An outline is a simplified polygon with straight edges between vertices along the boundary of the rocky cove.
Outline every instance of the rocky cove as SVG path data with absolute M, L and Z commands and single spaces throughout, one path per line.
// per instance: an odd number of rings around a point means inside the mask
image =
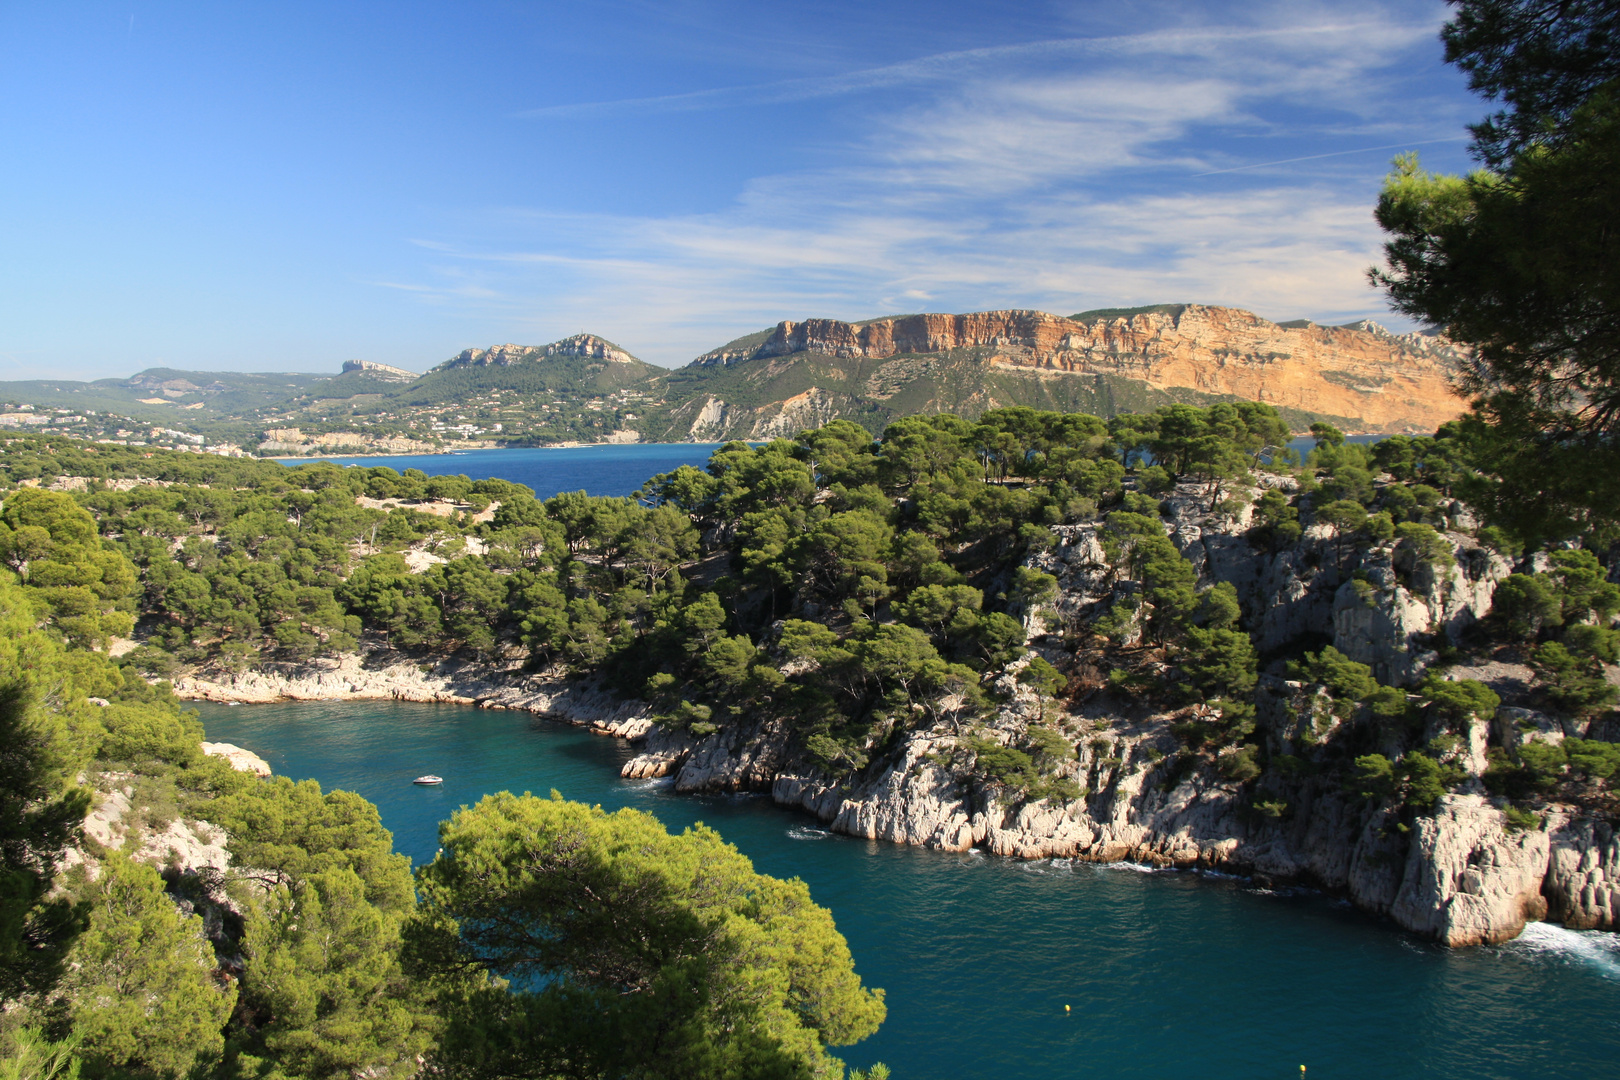
M 1174 726 L 1206 705 L 1166 712 L 1102 686 L 1065 704 L 1057 723 L 1075 741 L 1076 757 L 1064 767 L 1085 792 L 1079 799 L 1027 801 L 956 761 L 951 752 L 964 734 L 948 725 L 912 728 L 847 777 L 835 778 L 818 769 L 779 723 L 733 724 L 703 736 L 659 726 L 646 703 L 618 697 L 590 680 L 522 670 L 521 664 L 422 663 L 377 647 L 297 665 L 175 682 L 182 698 L 235 702 L 375 700 L 459 703 L 538 714 L 632 741 L 640 752 L 623 767 L 625 777 L 670 777 L 681 792 L 768 792 L 776 803 L 804 810 L 839 834 L 948 850 L 978 849 L 1016 859 L 1066 858 L 1200 869 L 1252 877 L 1262 884 L 1299 883 L 1327 890 L 1416 934 L 1455 946 L 1505 942 L 1543 918 L 1577 929 L 1615 929 L 1620 901 L 1620 844 L 1610 823 L 1570 807 L 1548 806 L 1535 827 L 1515 829 L 1482 787 L 1487 746 L 1583 734 L 1530 710 L 1512 709 L 1474 720 L 1454 755 L 1469 779 L 1407 828 L 1392 814 L 1308 774 L 1286 782 L 1273 793 L 1287 812 L 1270 816 L 1211 760 L 1180 756 Z M 1203 485 L 1184 483 L 1163 500 L 1166 533 L 1204 579 L 1234 585 L 1262 653 L 1305 639 L 1331 644 L 1393 685 L 1410 687 L 1438 658 L 1437 650 L 1488 612 L 1495 588 L 1515 567 L 1472 538 L 1467 507 L 1450 505 L 1452 567 L 1413 565 L 1393 544 L 1373 545 L 1353 575 L 1338 569 L 1332 529 L 1311 524 L 1294 545 L 1258 554 L 1245 538 L 1252 512 L 1212 513 Z M 1059 579 L 1056 599 L 1024 614 L 1029 654 L 1072 663 L 1062 628 L 1082 625 L 1131 582 L 1111 568 L 1096 525 L 1057 526 L 1058 542 L 1026 563 Z M 1338 721 L 1312 708 L 1313 689 L 1274 672 L 1261 675 L 1260 726 L 1280 742 L 1310 722 L 1329 740 Z M 999 686 L 1005 699 L 986 730 L 1007 745 L 1050 708 L 1009 672 Z

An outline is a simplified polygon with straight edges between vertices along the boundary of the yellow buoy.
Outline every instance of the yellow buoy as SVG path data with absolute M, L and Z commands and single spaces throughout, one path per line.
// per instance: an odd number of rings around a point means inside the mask
M 1071 1006 L 1066 1003 L 1064 1007 L 1067 1014 L 1071 1011 Z

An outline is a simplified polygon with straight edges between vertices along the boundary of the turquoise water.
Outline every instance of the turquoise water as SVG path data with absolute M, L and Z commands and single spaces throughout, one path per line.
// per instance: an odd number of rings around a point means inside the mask
M 887 1061 L 901 1080 L 962 1080 L 1064 1077 L 1242 1080 L 1296 1078 L 1303 1063 L 1311 1080 L 1429 1078 L 1590 1078 L 1615 1076 L 1620 1045 L 1620 936 L 1537 927 L 1505 947 L 1449 951 L 1415 940 L 1332 899 L 1305 892 L 1275 894 L 1217 877 L 937 853 L 834 836 L 761 797 L 677 797 L 665 782 L 620 780 L 625 744 L 513 712 L 381 702 L 200 707 L 210 737 L 254 749 L 279 773 L 357 791 L 377 804 L 400 849 L 421 864 L 436 851 L 436 822 L 489 791 L 560 791 L 569 799 L 649 810 L 674 829 L 700 819 L 716 828 L 767 873 L 803 877 L 848 938 L 863 979 L 888 991 L 889 1019 L 876 1036 L 840 1054 L 853 1065 Z M 443 788 L 415 788 L 410 779 L 430 771 L 446 777 Z
M 719 443 L 651 444 L 611 444 L 558 448 L 526 448 L 460 451 L 447 454 L 286 459 L 284 464 L 301 464 L 311 460 L 331 461 L 342 465 L 385 466 L 402 472 L 413 467 L 431 476 L 460 474 L 478 480 L 493 477 L 528 486 L 543 500 L 559 492 L 583 490 L 595 496 L 622 496 L 632 494 L 650 477 L 685 464 L 702 467 Z

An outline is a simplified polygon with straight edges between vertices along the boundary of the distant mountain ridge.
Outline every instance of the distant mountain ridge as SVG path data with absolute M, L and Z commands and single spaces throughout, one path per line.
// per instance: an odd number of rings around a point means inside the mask
M 1098 309 L 1066 317 L 1028 309 L 898 315 L 853 322 L 822 318 L 786 320 L 713 349 L 675 371 L 654 367 L 605 338 L 584 332 L 544 345 L 503 344 L 464 350 L 423 374 L 371 361 L 348 360 L 339 375 L 202 372 L 150 369 L 124 381 L 0 383 L 0 403 L 53 407 L 92 434 L 123 436 L 117 416 L 253 446 L 275 441 L 265 432 L 296 427 L 314 439 L 329 433 L 361 433 L 380 447 L 400 438 L 446 442 L 479 437 L 511 443 L 750 440 L 786 437 L 842 417 L 878 433 L 897 417 L 950 411 L 972 418 L 989 409 L 1011 405 L 1102 415 L 1147 411 L 1171 402 L 1262 401 L 1276 406 L 1297 430 L 1323 419 L 1354 431 L 1427 432 L 1460 414 L 1465 404 L 1449 388 L 1463 353 L 1442 336 L 1392 333 L 1370 320 L 1333 328 L 1302 320 L 1278 324 L 1241 309 L 1195 304 Z
M 420 406 L 479 400 L 490 394 L 527 396 L 544 394 L 549 405 L 560 394 L 578 406 L 628 390 L 641 390 L 653 385 L 665 369 L 644 362 L 612 342 L 592 334 L 582 333 L 545 345 L 502 344 L 485 349 L 469 348 L 439 365 L 398 393 L 405 403 Z M 616 428 L 601 431 L 604 437 Z

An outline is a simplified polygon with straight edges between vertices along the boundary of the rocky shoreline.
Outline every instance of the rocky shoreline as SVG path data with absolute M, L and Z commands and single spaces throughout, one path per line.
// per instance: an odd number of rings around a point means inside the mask
M 1073 772 L 1088 783 L 1090 794 L 1067 803 L 1018 801 L 994 783 L 953 768 L 942 754 L 955 740 L 942 732 L 915 732 L 896 751 L 856 776 L 836 782 L 786 750 L 788 735 L 771 725 L 723 729 L 701 739 L 655 726 L 645 703 L 617 697 L 597 684 L 509 666 L 447 663 L 426 667 L 379 650 L 316 660 L 287 670 L 245 672 L 217 680 L 182 678 L 175 692 L 185 699 L 236 702 L 392 700 L 449 703 L 523 711 L 639 743 L 641 752 L 622 769 L 626 777 L 672 776 L 676 791 L 768 791 L 775 802 L 811 813 L 835 833 L 948 850 L 981 849 L 1000 856 L 1138 862 L 1160 867 L 1214 870 L 1253 878 L 1262 885 L 1303 884 L 1336 893 L 1412 932 L 1454 946 L 1502 942 L 1517 936 L 1529 920 L 1551 919 L 1576 929 L 1620 928 L 1620 838 L 1608 823 L 1558 811 L 1546 813 L 1542 828 L 1515 833 L 1482 793 L 1446 795 L 1433 817 L 1421 818 L 1410 836 L 1399 834 L 1391 818 L 1358 805 L 1336 790 L 1301 785 L 1288 820 L 1269 821 L 1246 811 L 1239 787 L 1206 766 L 1168 787 L 1162 764 L 1174 747 L 1167 714 L 1115 717 L 1081 748 Z M 1012 729 L 1041 704 L 1010 678 L 999 725 Z
M 484 708 L 526 711 L 625 739 L 643 739 L 653 727 L 645 703 L 625 700 L 587 682 L 552 673 L 535 674 L 522 671 L 520 665 L 477 664 L 448 661 L 425 666 L 384 649 L 314 659 L 302 665 L 287 665 L 274 670 L 249 671 L 214 679 L 184 677 L 174 680 L 174 691 L 181 699 L 257 704 L 287 701 L 346 701 L 385 700 L 472 705 Z
M 590 679 L 568 679 L 562 671 L 525 672 L 520 661 L 423 663 L 371 643 L 364 652 L 209 680 L 182 678 L 174 686 L 181 697 L 237 702 L 391 700 L 452 703 L 526 711 L 639 743 L 624 777 L 672 777 L 677 792 L 760 792 L 851 836 L 950 850 L 978 849 L 1018 859 L 1062 858 L 1204 869 L 1327 890 L 1412 932 L 1455 946 L 1501 942 L 1517 936 L 1529 920 L 1551 919 L 1577 929 L 1620 929 L 1620 842 L 1612 823 L 1570 807 L 1546 806 L 1534 828 L 1516 828 L 1483 785 L 1488 748 L 1585 735 L 1584 730 L 1519 707 L 1460 725 L 1446 759 L 1465 779 L 1428 814 L 1404 817 L 1400 808 L 1353 796 L 1309 765 L 1289 775 L 1268 774 L 1259 788 L 1224 776 L 1222 756 L 1186 749 L 1175 728 L 1208 713 L 1202 704 L 1172 710 L 1103 686 L 1064 705 L 1039 698 L 1010 670 L 997 681 L 998 705 L 976 736 L 1015 746 L 1033 724 L 1057 725 L 1076 751 L 1058 770 L 1080 797 L 1033 800 L 978 773 L 952 722 L 907 731 L 846 777 L 830 777 L 802 751 L 782 721 L 734 722 L 701 736 L 657 725 L 646 703 L 620 698 Z M 1257 554 L 1248 537 L 1256 489 L 1242 495 L 1236 513 L 1213 513 L 1203 486 L 1184 482 L 1160 506 L 1166 534 L 1205 582 L 1229 583 L 1248 618 L 1254 645 L 1264 655 L 1313 638 L 1330 644 L 1388 686 L 1415 688 L 1440 653 L 1489 612 L 1496 585 L 1516 570 L 1512 562 L 1474 539 L 1471 511 L 1457 501 L 1440 508 L 1450 559 L 1419 561 L 1392 539 L 1362 551 L 1354 575 L 1341 569 L 1336 534 L 1320 522 L 1280 549 Z M 1057 580 L 1055 600 L 1024 614 L 1027 649 L 1060 667 L 1079 663 L 1064 628 L 1084 628 L 1135 585 L 1111 565 L 1098 523 L 1053 526 L 1054 544 L 1029 555 L 1024 564 Z M 1255 709 L 1273 757 L 1334 740 L 1342 720 L 1317 706 L 1320 688 L 1289 681 L 1278 666 L 1260 677 Z M 1261 484 L 1294 493 L 1292 477 L 1264 475 Z M 1140 626 L 1123 628 L 1121 649 L 1138 645 Z M 1449 731 L 1432 719 L 1424 743 Z

